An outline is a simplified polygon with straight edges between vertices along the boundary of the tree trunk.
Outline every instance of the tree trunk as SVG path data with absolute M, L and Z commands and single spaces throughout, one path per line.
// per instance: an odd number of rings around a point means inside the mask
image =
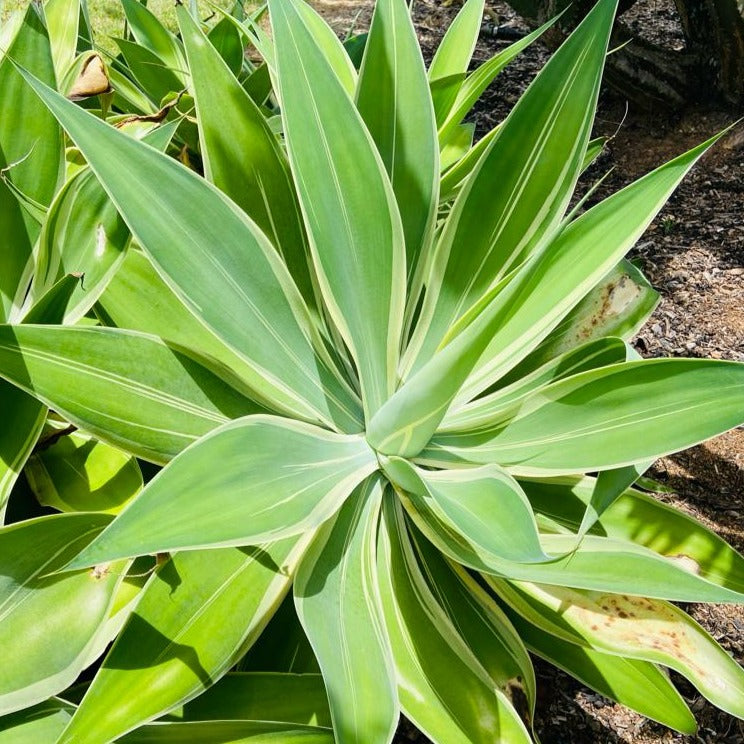
M 736 0 L 674 0 L 677 8 L 690 51 L 699 61 L 700 68 L 704 75 L 701 81 L 704 85 L 706 76 L 726 101 L 734 105 L 744 103 L 744 6 L 738 8 Z
M 616 22 L 611 42 L 611 48 L 625 46 L 608 57 L 605 80 L 629 99 L 651 110 L 679 108 L 686 104 L 718 99 L 736 107 L 744 106 L 744 8 L 739 8 L 736 0 L 675 0 L 687 44 L 683 50 L 675 51 L 655 44 L 633 35 L 620 19 Z M 568 7 L 568 0 L 508 0 L 511 6 L 533 26 L 540 25 Z M 559 23 L 544 36 L 548 44 L 556 48 L 593 5 L 592 0 L 574 0 Z M 636 0 L 620 0 L 619 16 L 633 6 Z

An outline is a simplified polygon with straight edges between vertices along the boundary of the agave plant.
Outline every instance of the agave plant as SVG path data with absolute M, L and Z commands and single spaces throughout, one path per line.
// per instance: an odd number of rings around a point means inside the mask
M 536 691 L 529 649 L 603 693 L 680 731 L 694 731 L 695 719 L 661 667 L 673 667 L 723 710 L 743 716 L 744 673 L 704 630 L 669 601 L 740 602 L 744 597 L 744 559 L 706 528 L 631 486 L 651 461 L 744 422 L 744 365 L 706 360 L 639 360 L 626 342 L 653 309 L 656 294 L 624 257 L 713 138 L 579 215 L 569 208 L 582 169 L 597 150 L 590 133 L 616 0 L 601 0 L 548 63 L 504 122 L 473 149 L 461 122 L 475 85 L 466 72 L 483 0 L 469 0 L 426 71 L 405 0 L 378 0 L 359 71 L 329 27 L 304 2 L 269 0 L 272 38 L 253 27 L 281 112 L 280 126 L 269 120 L 188 10 L 179 8 L 184 75 L 195 104 L 203 175 L 72 103 L 24 68 L 18 71 L 68 134 L 130 231 L 134 243 L 96 305 L 102 327 L 0 326 L 0 375 L 83 431 L 144 461 L 164 467 L 116 515 L 80 510 L 60 496 L 70 510 L 0 528 L 4 607 L 0 638 L 17 649 L 0 674 L 0 732 L 57 742 L 174 741 L 391 742 L 401 711 L 434 742 L 530 742 Z M 116 640 L 88 685 L 64 691 L 116 634 Z M 314 668 L 289 661 L 307 637 L 321 675 L 275 674 Z M 64 630 L 64 648 L 27 614 L 31 605 L 50 627 Z M 264 650 L 245 654 L 261 635 Z

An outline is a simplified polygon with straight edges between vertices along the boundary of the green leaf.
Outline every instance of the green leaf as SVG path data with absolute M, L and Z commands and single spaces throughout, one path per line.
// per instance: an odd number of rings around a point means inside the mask
M 509 615 L 520 635 L 532 652 L 568 673 L 596 691 L 664 725 L 686 734 L 694 734 L 697 729 L 696 721 L 682 697 L 669 680 L 668 676 L 654 664 L 607 654 L 574 644 L 539 629 L 511 610 Z
M 261 720 L 331 727 L 331 719 L 325 687 L 321 674 L 298 674 L 267 672 L 238 672 L 227 674 L 212 687 L 184 706 L 182 710 L 172 712 L 186 720 Z
M 162 59 L 145 46 L 130 40 L 121 38 L 112 38 L 120 50 L 129 72 L 141 89 L 157 107 L 169 95 L 183 90 L 184 84 L 180 77 L 172 71 Z
M 158 336 L 170 344 L 197 352 L 200 358 L 208 359 L 210 367 L 225 381 L 248 397 L 253 393 L 243 380 L 250 375 L 250 370 L 243 359 L 198 320 L 156 272 L 146 255 L 140 250 L 130 250 L 108 285 L 96 306 L 97 313 L 105 324 Z
M 520 637 L 503 611 L 469 573 L 456 564 L 450 562 L 427 540 L 417 533 L 412 533 L 411 537 L 420 558 L 420 567 L 430 589 L 452 624 L 498 688 L 504 692 L 525 720 L 533 721 L 536 698 L 536 681 L 532 664 Z
M 414 277 L 420 254 L 428 254 L 437 208 L 439 169 L 436 124 L 424 63 L 406 0 L 377 0 L 367 42 L 357 90 L 357 107 L 375 142 L 392 184 L 403 225 L 409 281 Z
M 270 416 L 250 416 L 230 423 L 202 438 L 156 476 L 141 493 L 117 518 L 110 528 L 72 563 L 73 567 L 99 564 L 102 555 L 138 555 L 182 549 L 255 544 L 300 534 L 319 525 L 331 516 L 359 483 L 378 467 L 374 455 L 361 436 L 335 434 L 310 425 Z M 178 493 L 178 510 L 173 509 L 172 496 Z
M 37 705 L 0 718 L 0 744 L 38 744 L 42 742 L 55 742 L 69 720 L 75 707 L 58 699 L 53 698 Z
M 623 363 L 581 373 L 548 386 L 524 399 L 517 413 L 509 421 L 475 433 L 436 435 L 429 451 L 436 452 L 439 448 L 459 459 L 473 463 L 498 463 L 513 472 L 528 475 L 552 475 L 613 469 L 653 459 L 694 445 L 744 422 L 744 364 L 692 359 L 656 359 Z
M 295 540 L 287 540 L 272 545 L 179 553 L 161 566 L 146 586 L 137 605 L 93 681 L 68 727 L 58 742 L 94 743 L 110 741 L 188 701 L 220 679 L 259 635 L 289 587 L 296 563 L 305 546 Z
M 107 69 L 114 94 L 113 102 L 119 109 L 132 111 L 134 113 L 148 115 L 155 114 L 159 108 L 141 88 L 127 76 L 112 66 Z
M 3 649 L 3 663 L 0 669 L 0 715 L 31 706 L 64 689 L 71 684 L 86 665 L 90 647 L 94 644 L 100 627 L 108 615 L 124 564 L 55 576 L 49 575 L 61 567 L 99 532 L 109 520 L 107 516 L 90 514 L 76 515 L 57 515 L 26 521 L 0 529 L 0 605 L 3 611 L 0 626 L 0 645 Z
M 680 609 L 666 602 L 642 597 L 581 591 L 573 589 L 518 583 L 513 586 L 522 607 L 529 606 L 532 611 L 528 619 L 549 632 L 554 626 L 583 644 L 604 652 L 665 665 L 672 668 L 690 680 L 704 696 L 720 708 L 740 718 L 744 717 L 744 670 L 693 620 Z
M 235 77 L 239 75 L 243 67 L 244 55 L 244 48 L 242 38 L 236 27 L 228 19 L 223 17 L 208 31 L 207 36 L 211 45 L 215 48 Z
M 30 308 L 23 318 L 23 323 L 31 324 L 42 323 L 62 323 L 65 315 L 68 311 L 74 295 L 81 283 L 83 277 L 79 274 L 66 274 L 53 284 Z
M 128 744 L 213 744 L 220 742 L 236 744 L 334 744 L 333 731 L 326 728 L 247 720 L 233 721 L 218 721 L 174 722 L 158 722 L 144 726 L 119 740 Z M 74 706 L 55 698 L 34 707 L 0 719 L 0 744 L 36 744 L 55 741 L 74 711 Z
M 81 4 L 81 0 L 48 0 L 43 7 L 45 21 L 50 42 L 51 51 L 57 80 L 62 80 L 65 74 L 72 65 L 76 56 L 77 50 Z
M 720 135 L 665 165 L 599 204 L 565 229 L 545 250 L 534 255 L 523 267 L 504 278 L 465 316 L 462 324 L 438 353 L 393 396 L 367 427 L 369 441 L 381 452 L 415 456 L 427 442 L 456 395 L 455 406 L 463 404 L 489 388 L 530 353 L 560 320 L 610 269 L 634 243 L 695 161 L 718 139 Z M 477 370 L 463 383 L 474 366 Z
M 0 408 L 3 412 L 5 425 L 0 428 L 0 524 L 4 521 L 3 517 L 9 496 L 18 477 L 34 447 L 40 435 L 47 416 L 47 408 L 25 392 L 2 380 L 0 384 Z
M 63 156 L 61 131 L 51 115 L 27 86 L 13 63 L 18 63 L 49 84 L 54 85 L 55 75 L 49 39 L 35 7 L 29 5 L 21 26 L 12 40 L 8 39 L 7 56 L 0 58 L 0 89 L 6 104 L 0 122 L 0 167 L 18 190 L 38 204 L 46 206 L 50 203 L 62 174 Z M 0 233 L 3 237 L 3 249 L 0 255 L 0 320 L 18 319 L 32 269 L 32 249 L 39 232 L 39 224 L 26 213 L 4 181 L 0 178 Z
M 318 46 L 299 7 L 305 5 L 284 0 L 270 0 L 282 114 L 289 155 L 307 228 L 319 285 L 333 322 L 338 327 L 356 362 L 367 417 L 374 413 L 394 390 L 405 293 L 405 261 L 403 233 L 394 195 L 377 150 L 355 107 Z
M 488 565 L 493 557 L 497 566 L 500 561 L 536 562 L 548 560 L 541 548 L 535 519 L 528 501 L 518 483 L 507 473 L 496 466 L 455 470 L 427 471 L 420 469 L 400 458 L 383 458 L 381 463 L 387 476 L 396 487 L 406 492 L 402 497 L 407 507 L 413 510 L 421 509 L 434 512 L 440 521 Z
M 501 292 L 496 291 L 494 301 L 461 335 L 479 335 L 479 326 L 489 329 L 488 344 L 458 398 L 458 403 L 471 399 L 489 387 L 533 350 L 586 295 L 604 279 L 640 237 L 682 179 L 699 158 L 720 138 L 720 134 L 669 162 L 601 202 L 566 227 L 544 250 L 527 262 Z M 610 333 L 628 332 L 621 313 L 620 322 Z M 625 292 L 616 295 L 618 305 L 622 305 Z
M 460 124 L 452 132 L 446 141 L 442 143 L 441 154 L 441 161 L 440 166 L 443 171 L 451 167 L 463 158 L 472 149 L 475 130 L 475 123 Z
M 382 453 L 414 457 L 427 444 L 457 393 L 486 350 L 498 348 L 493 340 L 505 322 L 498 311 L 500 298 L 510 295 L 509 313 L 518 305 L 509 291 L 518 282 L 508 273 L 556 232 L 579 172 L 588 137 L 615 6 L 614 0 L 602 0 L 549 62 L 499 130 L 475 172 L 457 198 L 440 237 L 422 309 L 403 362 L 403 374 L 410 377 L 376 414 L 367 427 L 369 441 Z M 470 324 L 434 354 L 451 324 L 481 302 L 484 307 Z M 468 251 L 451 250 L 457 245 L 468 245 Z
M 314 291 L 308 263 L 309 259 L 299 207 L 286 158 L 260 110 L 228 68 L 183 5 L 177 12 L 188 59 L 192 85 L 197 108 L 201 149 L 206 177 L 235 202 L 261 229 L 272 241 L 281 254 L 306 301 L 314 305 Z
M 403 712 L 427 736 L 434 741 L 449 744 L 492 744 L 495 740 L 503 744 L 529 744 L 530 738 L 523 724 L 503 693 L 494 686 L 491 679 L 475 658 L 429 590 L 419 568 L 407 534 L 402 511 L 388 491 L 383 502 L 383 518 L 378 540 L 378 571 L 383 608 L 398 676 L 398 689 Z
M 394 669 L 377 586 L 376 539 L 383 486 L 377 477 L 367 480 L 348 498 L 334 519 L 322 526 L 300 565 L 294 585 L 295 603 L 299 617 L 316 654 L 326 683 L 334 731 L 339 741 L 387 744 L 393 736 L 398 720 L 398 703 Z
M 65 274 L 76 273 L 84 275 L 83 281 L 79 282 L 65 316 L 68 323 L 74 323 L 86 314 L 98 298 L 123 260 L 130 237 L 129 231 L 93 173 L 88 169 L 83 169 L 69 180 L 55 197 L 40 235 L 37 267 L 32 287 L 32 297 L 37 297 Z
M 435 54 L 428 71 L 429 80 L 433 81 L 449 76 L 467 72 L 480 31 L 484 8 L 484 0 L 468 0 L 464 4 L 445 34 Z
M 210 721 L 177 723 L 156 722 L 143 727 L 120 739 L 121 744 L 182 744 L 186 741 L 190 744 L 214 744 L 218 742 L 228 742 L 232 744 L 335 744 L 332 730 L 324 728 L 257 721 Z
M 440 201 L 445 202 L 454 197 L 457 189 L 475 169 L 480 159 L 484 154 L 497 134 L 499 127 L 497 126 L 484 136 L 471 148 L 469 152 L 443 174 L 440 183 Z
M 170 71 L 178 77 L 182 77 L 186 66 L 182 48 L 178 40 L 158 19 L 145 5 L 135 0 L 121 0 L 121 5 L 125 15 L 128 29 L 138 44 L 144 47 L 161 60 Z
M 549 336 L 524 360 L 524 366 L 520 365 L 520 372 L 545 362 L 586 342 L 608 336 L 617 336 L 629 341 L 641 328 L 658 304 L 659 296 L 639 270 L 624 258 L 586 296 L 551 332 Z M 509 375 L 518 373 L 514 369 Z
M 135 458 L 89 436 L 78 433 L 67 434 L 56 439 L 61 430 L 50 428 L 46 434 L 53 439 L 50 445 L 43 441 L 27 462 L 24 472 L 30 487 L 41 504 L 62 511 L 98 511 L 106 513 L 116 513 L 143 488 L 142 474 Z
M 354 397 L 318 357 L 313 348 L 313 333 L 307 312 L 290 277 L 270 243 L 254 224 L 211 185 L 172 159 L 106 125 L 27 75 L 28 82 L 70 132 L 137 240 L 171 288 L 210 329 L 242 356 L 254 373 L 247 382 L 260 395 L 300 417 L 325 422 L 340 421 L 342 428 L 359 429 Z M 138 177 L 134 182 L 129 175 L 136 170 Z M 158 217 L 167 214 L 168 221 Z
M 333 30 L 318 12 L 307 2 L 301 0 L 295 4 L 293 9 L 302 20 L 304 26 L 313 39 L 314 43 L 322 52 L 325 59 L 330 66 L 349 97 L 353 97 L 357 87 L 357 72 L 343 44 Z
M 500 128 L 455 202 L 437 246 L 434 265 L 416 330 L 404 358 L 404 373 L 408 377 L 432 357 L 451 325 L 512 269 L 517 266 L 557 231 L 579 174 L 591 127 L 615 5 L 614 0 L 601 0 L 537 76 Z M 449 132 L 462 118 L 453 115 L 440 131 L 440 140 L 446 141 Z M 467 244 L 467 252 L 456 248 Z
M 458 90 L 456 98 L 446 109 L 446 116 L 442 117 L 438 111 L 439 135 L 440 144 L 448 139 L 453 131 L 462 121 L 491 83 L 505 67 L 555 23 L 556 18 L 549 21 L 528 35 L 512 44 L 495 55 L 467 76 Z
M 584 171 L 592 165 L 603 151 L 605 146 L 610 139 L 611 138 L 602 136 L 592 139 L 588 144 L 584 155 L 584 159 L 582 165 L 582 171 Z
M 54 409 L 74 424 L 128 452 L 155 462 L 164 463 L 199 437 L 230 419 L 260 410 L 255 404 L 240 395 L 198 362 L 151 336 L 115 329 L 43 326 L 0 326 L 0 375 Z M 86 397 L 80 398 L 80 389 L 86 389 Z
M 518 408 L 521 400 L 548 384 L 581 372 L 623 362 L 627 360 L 627 348 L 624 342 L 617 338 L 603 338 L 584 344 L 551 359 L 536 369 L 531 370 L 532 365 L 521 365 L 501 381 L 498 390 L 481 397 L 456 410 L 450 410 L 439 428 L 439 432 L 471 432 L 498 422 L 507 422 Z
M 687 567 L 707 580 L 744 594 L 744 558 L 715 533 L 692 518 L 650 496 L 632 489 L 627 491 L 604 512 L 591 532 L 617 539 L 632 541 L 671 559 L 682 567 Z M 566 527 L 573 532 L 577 530 L 596 488 L 596 479 L 587 477 L 565 477 L 547 480 L 521 480 L 522 485 L 541 521 L 547 516 L 552 530 Z
M 467 75 L 463 72 L 450 75 L 434 80 L 430 81 L 430 92 L 435 113 L 437 128 L 441 125 L 454 104 L 458 94 Z
M 25 392 L 3 380 L 0 380 L 0 399 L 5 415 L 6 424 L 0 432 L 0 525 L 4 520 L 4 516 L 6 504 L 18 476 L 41 435 L 44 423 L 47 417 L 47 407 Z M 79 279 L 68 275 L 55 284 L 28 312 L 24 318 L 24 322 L 43 322 L 56 323 L 61 321 Z
M 237 665 L 238 671 L 255 672 L 273 672 L 299 674 L 320 674 L 320 668 L 310 643 L 297 615 L 293 598 L 290 594 L 282 603 L 272 618 L 266 630 Z M 327 708 L 327 698 L 324 693 L 324 699 Z
M 488 562 L 464 539 L 454 530 L 441 512 L 421 499 L 413 505 L 407 502 L 405 492 L 399 492 L 409 514 L 417 526 L 430 541 L 449 558 L 468 567 L 482 572 L 487 580 L 492 576 L 600 591 L 631 594 L 678 601 L 742 602 L 744 595 L 736 586 L 730 587 L 715 578 L 698 575 L 688 561 L 667 558 L 642 546 L 626 540 L 588 535 L 578 545 L 575 534 L 541 534 L 542 547 L 553 560 L 542 563 L 519 563 L 488 556 Z
M 653 464 L 653 459 L 640 464 L 629 465 L 621 468 L 603 471 L 598 474 L 590 502 L 587 507 L 578 532 L 578 538 L 583 537 L 602 515 L 626 490 L 632 486 L 643 473 Z

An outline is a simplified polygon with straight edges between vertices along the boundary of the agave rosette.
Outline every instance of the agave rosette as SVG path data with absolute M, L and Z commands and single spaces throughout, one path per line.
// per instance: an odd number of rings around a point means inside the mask
M 567 211 L 580 174 L 596 149 L 590 134 L 616 2 L 601 0 L 551 59 L 503 123 L 471 150 L 472 130 L 461 122 L 484 82 L 466 74 L 482 11 L 482 0 L 469 0 L 426 70 L 404 0 L 378 0 L 359 71 L 329 27 L 304 2 L 269 0 L 272 38 L 253 25 L 281 112 L 281 136 L 189 12 L 179 8 L 181 70 L 195 101 L 204 177 L 69 102 L 24 70 L 23 76 L 74 141 L 136 241 L 99 299 L 98 316 L 107 327 L 3 326 L 0 330 L 0 375 L 99 439 L 163 468 L 116 517 L 79 514 L 46 517 L 0 530 L 0 542 L 57 529 L 60 542 L 51 567 L 91 582 L 122 574 L 131 559 L 158 554 L 160 559 L 80 702 L 44 701 L 71 681 L 0 691 L 6 713 L 38 704 L 59 742 L 202 740 L 389 742 L 402 712 L 435 742 L 529 742 L 536 686 L 527 650 L 545 657 L 596 689 L 678 730 L 693 731 L 695 720 L 659 665 L 677 669 L 717 705 L 741 717 L 744 673 L 694 621 L 668 601 L 742 602 L 744 560 L 701 525 L 631 487 L 653 459 L 703 441 L 744 421 L 744 365 L 710 360 L 640 360 L 626 343 L 655 305 L 655 293 L 625 256 L 714 137 L 577 216 Z M 294 661 L 270 670 L 245 656 L 242 672 L 227 674 L 259 637 L 289 591 L 295 600 L 267 630 L 269 639 L 308 638 L 321 675 L 271 674 L 299 670 Z M 104 635 L 91 629 L 85 658 L 101 653 Z

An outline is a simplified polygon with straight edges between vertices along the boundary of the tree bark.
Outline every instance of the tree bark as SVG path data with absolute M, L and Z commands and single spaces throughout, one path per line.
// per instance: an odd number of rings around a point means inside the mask
M 633 35 L 621 20 L 616 21 L 611 43 L 612 48 L 623 47 L 609 56 L 606 69 L 606 81 L 628 98 L 650 110 L 677 109 L 687 104 L 721 100 L 737 108 L 744 106 L 744 6 L 739 7 L 736 0 L 674 0 L 686 40 L 685 48 L 676 52 Z M 569 6 L 567 0 L 508 0 L 511 6 L 532 26 L 538 26 L 568 7 L 561 21 L 544 36 L 548 44 L 556 48 L 593 5 L 592 0 L 576 0 Z M 632 7 L 636 0 L 620 0 L 619 16 Z

